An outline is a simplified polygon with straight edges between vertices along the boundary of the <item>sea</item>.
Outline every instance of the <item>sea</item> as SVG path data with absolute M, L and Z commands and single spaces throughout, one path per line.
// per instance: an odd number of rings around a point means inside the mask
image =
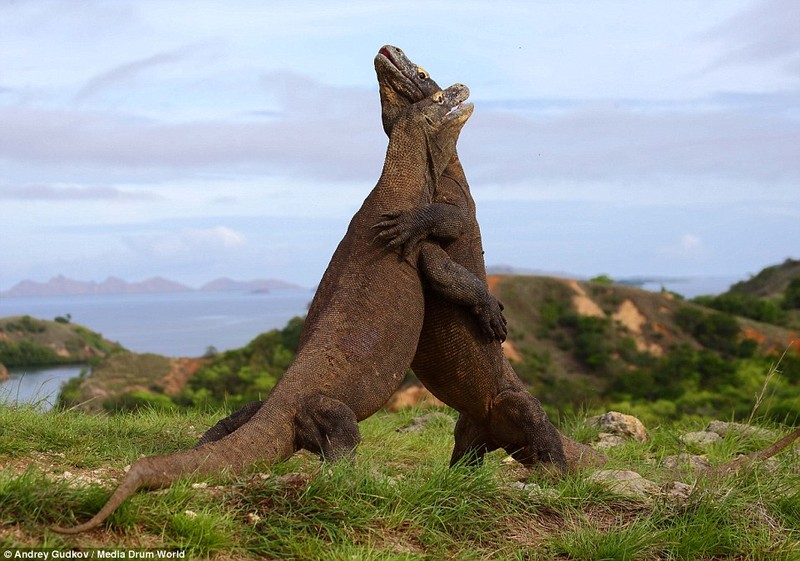
M 80 324 L 136 353 L 153 353 L 174 357 L 200 357 L 212 348 L 219 352 L 242 347 L 262 332 L 282 327 L 293 317 L 305 314 L 313 295 L 312 290 L 278 289 L 266 293 L 254 292 L 190 292 L 154 294 L 0 298 L 0 317 L 25 315 L 48 320 L 69 314 L 73 323 Z M 0 383 L 0 403 L 34 403 L 44 411 L 52 406 L 63 383 L 81 373 L 85 366 L 61 366 L 38 369 L 10 369 L 10 379 Z M 703 294 L 717 294 L 725 291 L 735 279 L 724 277 L 698 277 L 674 279 L 645 279 L 632 283 L 650 291 L 672 290 L 688 298 Z
M 190 292 L 154 294 L 0 298 L 0 317 L 27 315 L 35 318 L 49 320 L 69 314 L 71 321 L 103 335 L 106 339 L 117 342 L 127 349 L 139 353 L 154 353 L 172 357 L 200 357 L 212 348 L 219 352 L 242 347 L 263 332 L 282 327 L 293 317 L 304 315 L 313 296 L 313 291 L 300 289 L 278 289 L 268 292 Z M 52 407 L 62 384 L 72 377 L 79 376 L 85 365 L 41 368 L 9 369 L 10 379 L 0 383 L 0 403 L 34 403 L 43 410 Z

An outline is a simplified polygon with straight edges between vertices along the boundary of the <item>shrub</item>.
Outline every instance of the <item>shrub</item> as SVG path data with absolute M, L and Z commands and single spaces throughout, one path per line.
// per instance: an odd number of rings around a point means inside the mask
M 190 381 L 175 401 L 181 405 L 226 406 L 234 407 L 258 399 L 263 399 L 274 386 L 294 359 L 304 321 L 301 317 L 294 317 L 281 330 L 275 329 L 258 336 L 243 348 L 213 355 L 211 363 L 201 369 Z
M 148 409 L 165 410 L 176 409 L 175 403 L 166 395 L 143 390 L 139 390 L 126 393 L 108 399 L 103 402 L 103 409 L 112 413 L 135 412 Z
M 782 305 L 785 309 L 796 309 L 800 308 L 800 278 L 796 278 L 791 280 L 784 293 Z
M 740 344 L 740 330 L 739 325 L 735 317 L 727 313 L 718 312 L 706 313 L 699 309 L 687 306 L 679 309 L 675 315 L 675 319 L 679 326 L 688 332 L 703 346 L 722 353 L 730 357 L 742 356 L 743 357 L 750 356 L 754 350 L 752 344 Z
M 750 318 L 754 320 L 777 325 L 785 325 L 788 317 L 776 300 L 764 299 L 745 293 L 735 293 L 731 292 L 717 296 L 702 296 L 693 300 L 699 304 L 726 313 Z

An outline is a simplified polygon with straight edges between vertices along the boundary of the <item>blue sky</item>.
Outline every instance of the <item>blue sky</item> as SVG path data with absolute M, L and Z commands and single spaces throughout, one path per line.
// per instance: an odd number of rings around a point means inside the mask
M 585 275 L 745 276 L 789 257 L 800 257 L 800 3 L 793 0 L 609 1 L 400 2 L 123 1 L 20 1 L 0 2 L 0 290 L 26 278 L 44 280 L 59 274 L 98 282 L 111 274 L 135 281 L 159 274 L 194 286 L 222 275 L 241 279 L 274 277 L 311 287 L 318 281 L 350 218 L 379 177 L 385 148 L 372 60 L 381 44 L 396 44 L 444 85 L 461 81 L 469 86 L 476 109 L 461 135 L 459 151 L 477 202 L 488 263 Z

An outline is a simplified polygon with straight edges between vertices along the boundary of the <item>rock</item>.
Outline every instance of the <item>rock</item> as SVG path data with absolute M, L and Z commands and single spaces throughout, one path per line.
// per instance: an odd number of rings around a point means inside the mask
M 6 367 L 1 363 L 0 364 L 0 381 L 6 380 L 10 377 L 9 373 Z
M 663 459 L 662 464 L 666 469 L 675 471 L 679 470 L 700 471 L 707 469 L 711 466 L 705 455 L 695 455 L 683 453 L 678 455 L 668 456 Z
M 455 422 L 449 415 L 439 412 L 432 412 L 411 419 L 408 425 L 397 429 L 397 432 L 421 432 L 430 423 L 438 419 L 441 421 L 454 426 Z
M 724 438 L 729 434 L 739 434 L 745 436 L 754 436 L 766 440 L 776 440 L 780 438 L 780 434 L 774 431 L 757 427 L 753 427 L 745 424 L 732 422 L 725 422 L 716 420 L 710 422 L 705 430 L 709 432 L 715 433 Z
M 558 497 L 558 493 L 557 490 L 551 488 L 545 489 L 535 483 L 525 483 L 521 481 L 515 481 L 507 484 L 507 487 L 525 492 L 531 497 L 543 499 L 554 499 Z
M 596 472 L 589 476 L 591 480 L 602 485 L 612 491 L 626 497 L 635 499 L 644 500 L 660 492 L 659 484 L 644 478 L 638 472 L 622 470 L 614 470 L 610 469 Z
M 611 411 L 602 415 L 593 417 L 587 419 L 587 423 L 596 426 L 602 431 L 624 437 L 632 438 L 640 442 L 644 442 L 649 438 L 646 429 L 641 421 L 636 417 L 618 412 Z
M 682 504 L 686 504 L 689 500 L 694 489 L 694 486 L 677 481 L 674 481 L 663 484 L 660 490 L 663 497 L 670 501 Z
M 400 388 L 392 395 L 385 406 L 388 411 L 395 412 L 405 408 L 420 407 L 444 407 L 445 404 L 432 395 L 427 389 L 420 385 L 415 384 Z
M 602 432 L 598 434 L 599 441 L 592 444 L 592 447 L 596 449 L 605 450 L 624 444 L 627 440 L 621 436 L 609 433 Z
M 681 436 L 680 439 L 684 444 L 695 444 L 701 446 L 705 446 L 722 440 L 721 436 L 714 432 L 704 431 L 699 431 L 697 432 L 693 432 L 687 433 Z

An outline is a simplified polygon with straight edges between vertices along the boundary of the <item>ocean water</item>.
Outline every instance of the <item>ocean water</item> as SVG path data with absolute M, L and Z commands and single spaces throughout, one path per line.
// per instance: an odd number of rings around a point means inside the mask
M 173 357 L 195 357 L 203 355 L 210 346 L 220 351 L 242 347 L 259 334 L 274 328 L 282 328 L 293 316 L 304 315 L 313 295 L 311 290 L 275 290 L 267 293 L 227 292 L 197 292 L 158 294 L 57 297 L 39 298 L 0 298 L 0 317 L 25 315 L 48 320 L 69 314 L 73 323 L 81 324 L 132 351 L 140 353 L 150 352 Z M 10 369 L 10 379 L 0 384 L 0 402 L 37 402 L 45 409 L 54 401 L 60 387 L 66 380 L 79 374 L 81 366 L 40 369 Z

